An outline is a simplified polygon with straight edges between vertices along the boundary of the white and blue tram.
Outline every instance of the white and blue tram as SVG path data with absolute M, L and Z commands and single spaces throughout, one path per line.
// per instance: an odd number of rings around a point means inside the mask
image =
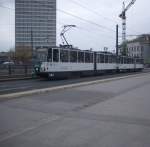
M 55 47 L 57 48 L 53 48 L 47 49 L 47 52 L 43 62 L 42 61 L 39 67 L 39 69 L 36 65 L 35 71 L 38 76 L 42 77 L 46 77 L 50 79 L 57 78 L 66 78 L 68 77 L 77 75 L 78 76 L 85 76 L 96 75 L 107 72 L 114 72 L 135 71 L 139 71 L 143 69 L 143 60 L 139 58 L 134 58 L 122 56 L 118 56 L 118 57 L 114 54 L 109 53 L 97 52 L 86 50 L 84 51 L 79 49 L 69 48 Z M 42 56 L 41 53 L 40 56 Z

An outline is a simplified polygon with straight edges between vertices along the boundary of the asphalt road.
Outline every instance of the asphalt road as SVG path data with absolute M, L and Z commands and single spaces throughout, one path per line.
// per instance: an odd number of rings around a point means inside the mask
M 107 75 L 103 75 L 95 77 L 89 77 L 70 79 L 61 80 L 49 81 L 45 79 L 38 79 L 22 80 L 10 81 L 0 82 L 0 95 L 6 94 L 19 92 L 31 90 L 45 88 L 51 87 L 64 85 L 76 83 L 82 82 L 95 80 L 100 79 L 104 79 L 108 78 L 117 77 L 123 76 L 131 74 L 136 74 L 134 73 L 120 73 L 122 74 Z M 144 72 L 148 72 L 150 70 L 144 70 L 146 71 L 142 71 Z
M 109 82 L 96 84 L 74 88 L 51 92 L 43 94 L 29 96 L 0 102 L 0 147 L 76 147 L 149 147 L 150 143 L 150 73 L 142 74 L 136 77 L 128 78 Z

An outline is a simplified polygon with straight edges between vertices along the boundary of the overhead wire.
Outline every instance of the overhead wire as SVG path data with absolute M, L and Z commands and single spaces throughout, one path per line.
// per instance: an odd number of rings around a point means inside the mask
M 73 17 L 83 21 L 89 23 L 98 27 L 102 29 L 104 29 L 109 31 L 116 32 L 110 28 L 107 27 L 96 23 L 90 20 L 88 20 L 84 18 L 78 16 L 70 13 L 66 11 L 59 9 L 56 10 L 67 15 L 69 15 Z M 12 8 L 6 6 L 0 5 L 0 7 L 6 8 L 12 10 L 16 10 Z
M 75 4 L 89 11 L 94 14 L 103 18 L 106 20 L 116 23 L 117 23 L 119 22 L 115 21 L 108 17 L 104 17 L 103 15 L 98 12 L 94 11 L 94 10 L 89 8 L 83 4 L 80 3 L 74 0 L 68 0 Z M 131 30 L 135 31 L 134 32 L 139 34 L 140 33 L 134 30 L 133 29 L 132 27 L 132 30 L 129 26 L 128 28 Z M 80 2 L 81 2 L 81 1 L 80 0 Z M 82 3 L 83 3 L 83 2 L 82 1 Z
M 115 31 L 107 27 L 96 23 L 90 20 L 88 20 L 84 18 L 78 16 L 65 11 L 60 9 L 58 9 L 56 10 L 67 15 L 69 15 L 75 18 L 90 24 L 97 26 L 98 28 L 105 29 L 105 30 L 115 32 Z M 12 10 L 16 10 L 15 9 L 2 5 L 0 5 L 0 7 Z M 82 27 L 82 29 L 83 29 L 83 28 Z
M 68 0 L 70 1 L 76 5 L 82 8 L 87 10 L 88 11 L 89 11 L 94 14 L 108 21 L 110 21 L 116 24 L 117 22 L 118 24 L 118 22 L 111 19 L 107 17 L 104 17 L 103 14 L 98 13 L 100 12 L 95 11 L 92 9 L 91 9 L 84 5 L 74 0 Z
M 91 42 L 95 42 L 93 43 L 98 45 L 96 46 L 101 46 L 97 43 L 101 41 L 96 41 L 96 40 L 98 36 L 99 35 L 101 34 L 97 34 L 96 36 L 96 33 L 89 33 L 90 32 L 94 32 L 92 30 L 86 29 L 80 26 L 76 26 L 76 28 L 80 30 L 81 32 L 82 30 L 82 34 L 83 36 L 87 36 L 88 35 L 89 36 L 85 38 L 83 38 L 87 40 L 88 39 L 89 40 L 90 38 Z M 62 25 L 66 25 L 65 24 L 59 21 L 58 23 L 62 28 Z M 107 35 L 106 37 L 113 40 L 115 39 L 111 36 L 108 37 Z M 86 33 L 84 32 L 88 32 L 88 33 L 87 35 Z M 59 36 L 59 34 L 56 35 Z M 102 35 L 104 36 L 106 35 Z M 99 38 L 100 38 L 100 37 L 99 36 Z M 94 38 L 95 38 L 95 39 L 94 40 Z M 58 38 L 58 40 L 59 40 L 59 39 Z
M 65 14 L 73 17 L 80 20 L 93 25 L 98 27 L 99 28 L 104 29 L 108 31 L 115 32 L 113 29 L 106 27 L 97 23 L 87 19 L 80 17 L 76 15 L 63 10 L 59 9 L 56 10 L 58 11 Z
M 96 45 L 97 47 L 98 48 L 102 50 L 104 49 L 100 46 L 100 44 L 99 43 L 101 39 L 101 37 L 99 37 L 99 38 L 98 42 L 97 39 L 98 35 L 100 36 L 101 35 L 99 34 L 95 35 L 97 34 L 95 33 L 89 33 L 91 31 L 92 32 L 92 30 L 89 30 L 79 26 L 76 26 L 76 28 L 80 30 L 81 31 L 82 31 L 81 35 L 80 36 L 82 35 L 87 37 L 84 37 L 84 41 L 82 42 L 86 42 L 87 39 L 89 41 L 90 39 L 90 44 L 92 44 L 92 46 L 90 47 L 95 48 Z M 110 39 L 114 40 L 114 38 L 110 36 L 111 37 L 106 36 L 108 39 Z M 65 24 L 61 22 L 57 24 L 61 25 L 60 26 Z M 56 35 L 59 37 L 59 34 Z M 85 32 L 89 32 L 87 33 L 89 34 L 85 33 Z M 104 34 L 101 36 L 105 36 Z M 60 41 L 59 38 L 58 41 Z

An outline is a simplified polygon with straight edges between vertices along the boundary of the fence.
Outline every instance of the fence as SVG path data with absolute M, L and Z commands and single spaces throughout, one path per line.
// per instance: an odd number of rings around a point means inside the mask
M 12 77 L 27 77 L 32 76 L 33 70 L 33 66 L 31 65 L 0 65 L 0 78 L 3 79 L 1 78 L 5 78 L 9 77 L 7 78 Z

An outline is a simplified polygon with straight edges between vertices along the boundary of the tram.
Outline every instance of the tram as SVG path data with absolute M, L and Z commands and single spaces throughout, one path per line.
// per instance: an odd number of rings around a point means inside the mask
M 39 53 L 40 59 L 43 58 L 38 66 L 35 66 L 35 74 L 41 77 L 45 77 L 49 79 L 60 78 L 67 78 L 73 76 L 91 76 L 98 75 L 102 73 L 107 73 L 114 72 L 112 73 L 121 72 L 125 72 L 142 71 L 143 67 L 143 59 L 139 58 L 135 58 L 123 56 L 117 56 L 114 54 L 106 52 L 102 52 L 86 50 L 82 50 L 74 48 L 58 47 L 53 47 L 55 48 L 50 48 L 46 50 L 46 54 Z

